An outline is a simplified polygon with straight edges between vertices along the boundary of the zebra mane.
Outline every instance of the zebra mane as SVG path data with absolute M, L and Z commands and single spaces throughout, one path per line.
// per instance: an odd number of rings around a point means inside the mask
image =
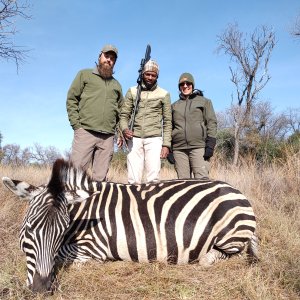
M 51 177 L 49 182 L 47 186 L 51 194 L 55 197 L 59 194 L 65 191 L 75 190 L 82 189 L 87 191 L 91 191 L 92 187 L 92 180 L 90 176 L 86 172 L 81 169 L 76 169 L 73 165 L 71 161 L 67 161 L 63 159 L 57 159 L 53 165 Z
M 56 198 L 57 195 L 64 191 L 64 188 L 67 177 L 67 170 L 71 167 L 71 163 L 62 159 L 57 159 L 53 164 L 51 177 L 47 186 L 51 194 Z

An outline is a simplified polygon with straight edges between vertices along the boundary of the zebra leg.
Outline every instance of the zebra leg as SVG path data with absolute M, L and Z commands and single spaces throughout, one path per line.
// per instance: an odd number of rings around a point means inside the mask
M 220 251 L 216 249 L 211 249 L 211 250 L 201 257 L 200 256 L 199 264 L 204 267 L 208 267 L 212 266 L 215 262 L 222 260 L 228 259 L 230 255 Z

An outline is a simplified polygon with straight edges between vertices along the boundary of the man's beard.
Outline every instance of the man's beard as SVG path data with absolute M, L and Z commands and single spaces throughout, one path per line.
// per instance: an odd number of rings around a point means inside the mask
M 156 81 L 152 83 L 148 83 L 144 80 L 143 79 L 143 83 L 146 88 L 146 90 L 151 90 L 157 83 L 157 79 Z
M 113 67 L 109 65 L 106 63 L 100 63 L 97 65 L 98 71 L 99 73 L 102 78 L 107 79 L 111 78 L 113 74 Z

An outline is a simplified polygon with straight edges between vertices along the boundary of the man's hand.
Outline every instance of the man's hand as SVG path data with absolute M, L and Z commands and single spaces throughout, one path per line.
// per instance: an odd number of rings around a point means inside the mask
M 166 158 L 169 153 L 169 148 L 165 146 L 163 146 L 161 150 L 161 154 L 160 157 L 164 159 Z
M 123 145 L 123 139 L 120 137 L 118 137 L 117 140 L 117 144 L 118 148 L 121 148 Z
M 213 155 L 214 151 L 213 149 L 209 147 L 205 147 L 205 151 L 204 156 L 203 155 L 205 161 L 209 161 L 210 159 Z
M 175 159 L 173 153 L 174 152 L 170 152 L 167 156 L 167 159 L 170 164 L 175 164 Z
M 205 161 L 209 161 L 211 157 L 212 157 L 214 153 L 214 149 L 216 144 L 216 138 L 210 137 L 208 136 L 206 139 L 205 151 L 204 156 L 203 155 Z
M 128 140 L 132 139 L 133 135 L 133 131 L 132 131 L 127 128 L 128 129 L 123 130 L 123 135 L 126 140 Z

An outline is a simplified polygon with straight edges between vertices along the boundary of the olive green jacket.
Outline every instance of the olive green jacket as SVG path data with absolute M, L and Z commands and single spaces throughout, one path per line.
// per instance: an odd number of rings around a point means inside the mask
M 113 78 L 107 79 L 103 79 L 99 74 L 97 68 L 93 69 L 86 69 L 79 71 L 77 75 L 72 83 L 67 96 L 67 110 L 70 123 L 73 129 L 84 128 L 84 129 L 104 133 L 114 134 L 119 117 L 119 113 L 123 100 L 122 90 L 121 86 L 117 80 Z
M 216 138 L 217 130 L 217 121 L 211 100 L 199 95 L 193 95 L 191 98 L 178 100 L 172 104 L 172 150 L 179 150 L 205 147 L 205 143 L 207 136 Z
M 163 137 L 163 146 L 170 148 L 171 146 L 171 140 L 172 122 L 170 94 L 165 90 L 156 85 L 150 90 L 141 90 L 141 98 L 139 102 L 138 108 L 133 127 L 134 137 L 144 138 L 153 137 Z M 128 128 L 128 125 L 131 119 L 137 92 L 137 86 L 131 88 L 126 92 L 124 103 L 121 109 L 120 118 L 120 127 L 122 131 Z

